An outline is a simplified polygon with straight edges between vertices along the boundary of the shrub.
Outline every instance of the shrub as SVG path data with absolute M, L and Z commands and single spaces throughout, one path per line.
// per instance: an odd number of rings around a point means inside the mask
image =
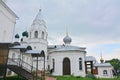
M 89 74 L 85 76 L 88 78 L 96 79 L 96 78 L 93 74 L 89 73 Z
M 120 73 L 117 77 L 117 80 L 120 80 Z

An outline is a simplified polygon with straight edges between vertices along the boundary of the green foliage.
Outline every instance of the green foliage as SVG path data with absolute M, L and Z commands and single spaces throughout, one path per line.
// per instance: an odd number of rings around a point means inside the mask
M 120 80 L 120 73 L 117 77 L 117 80 Z
M 89 73 L 90 74 L 86 75 L 87 78 L 96 79 L 96 78 L 93 74 Z
M 111 59 L 113 60 L 108 60 L 104 62 L 109 62 L 114 68 L 116 70 L 120 70 L 120 60 L 118 59 Z
M 79 76 L 75 77 L 67 76 L 57 76 L 57 78 L 56 76 L 57 80 L 120 80 L 120 79 L 114 78 L 98 78 L 94 79 L 85 77 L 85 78 L 80 76 L 79 78 Z
M 58 80 L 120 80 L 120 78 L 98 78 L 94 79 L 90 78 L 85 78 L 80 76 L 74 77 L 76 76 L 72 77 L 74 76 L 70 77 L 72 76 L 53 76 L 51 77 L 56 77 L 57 79 Z M 0 77 L 0 80 L 25 80 L 17 76 L 13 76 L 12 77 L 8 77 L 5 79 L 1 79 Z M 38 79 L 43 80 L 44 80 L 44 77 L 41 77 Z
M 3 76 L 4 74 L 5 68 L 0 68 L 0 76 Z
M 71 76 L 73 77 L 69 76 L 60 76 L 55 78 L 57 78 L 57 80 L 92 80 L 94 79 L 80 77 L 76 76 L 78 77 L 75 77 Z

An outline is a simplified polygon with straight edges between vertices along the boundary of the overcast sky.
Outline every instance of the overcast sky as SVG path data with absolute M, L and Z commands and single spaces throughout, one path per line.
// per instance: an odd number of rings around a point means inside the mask
M 69 35 L 72 39 L 72 45 L 80 46 L 82 47 L 86 47 L 87 53 L 87 55 L 94 56 L 99 60 L 100 59 L 100 55 L 102 52 L 103 57 L 105 60 L 115 58 L 119 58 L 120 60 L 120 0 L 7 0 L 7 5 L 18 15 L 19 19 L 16 24 L 16 29 L 15 33 L 19 33 L 21 36 L 21 33 L 31 26 L 32 22 L 37 14 L 40 8 L 42 9 L 42 14 L 46 23 L 48 34 L 48 40 L 49 44 L 63 44 L 63 39 L 65 36 L 66 32 L 66 28 L 68 28 Z

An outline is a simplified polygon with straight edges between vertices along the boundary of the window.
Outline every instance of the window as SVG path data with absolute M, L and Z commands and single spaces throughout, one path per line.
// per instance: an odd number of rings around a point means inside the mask
M 42 39 L 44 39 L 44 32 L 42 30 Z
M 35 31 L 34 36 L 36 38 L 38 38 L 38 31 Z
M 103 70 L 103 75 L 107 75 L 107 70 Z
M 9 70 L 7 74 L 10 75 L 12 74 L 12 71 Z
M 53 72 L 55 68 L 55 59 L 52 59 L 53 65 Z
M 82 58 L 79 58 L 79 70 L 82 70 Z

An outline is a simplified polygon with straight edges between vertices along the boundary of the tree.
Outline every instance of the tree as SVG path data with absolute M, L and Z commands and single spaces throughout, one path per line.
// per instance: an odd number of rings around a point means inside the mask
M 104 62 L 109 63 L 114 67 L 115 71 L 120 71 L 120 60 L 118 59 L 110 59 L 112 60 L 108 60 Z

